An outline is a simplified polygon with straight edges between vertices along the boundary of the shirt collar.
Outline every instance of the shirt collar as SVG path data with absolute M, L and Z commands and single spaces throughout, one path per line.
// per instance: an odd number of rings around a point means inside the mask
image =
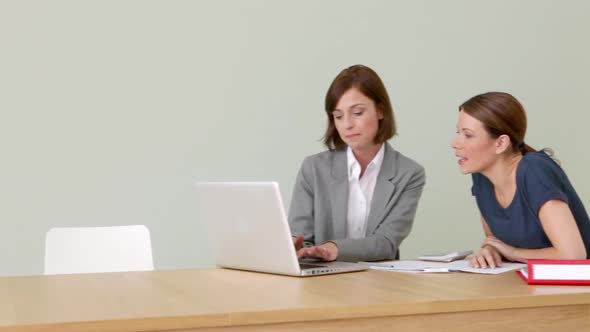
M 347 164 L 348 176 L 349 178 L 353 176 L 358 177 L 360 173 L 360 165 L 350 147 L 347 147 Z M 381 144 L 381 146 L 378 152 L 370 163 L 368 164 L 367 169 L 373 167 L 380 166 L 383 160 L 384 156 L 385 144 Z

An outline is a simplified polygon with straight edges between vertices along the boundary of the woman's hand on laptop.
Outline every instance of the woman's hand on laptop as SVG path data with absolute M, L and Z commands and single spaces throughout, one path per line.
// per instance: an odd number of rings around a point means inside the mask
M 297 254 L 298 258 L 303 258 L 307 257 L 312 258 L 317 258 L 321 259 L 325 261 L 334 261 L 338 256 L 338 249 L 337 245 L 333 242 L 327 242 L 317 246 L 303 247 L 297 250 Z
M 303 247 L 304 243 L 304 235 L 300 235 L 296 237 L 291 238 L 293 239 L 293 243 L 296 251 L 298 251 Z

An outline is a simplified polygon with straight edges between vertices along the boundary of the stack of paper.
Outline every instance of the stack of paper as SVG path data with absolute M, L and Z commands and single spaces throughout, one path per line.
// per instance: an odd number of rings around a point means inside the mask
M 474 252 L 471 250 L 465 250 L 467 251 L 462 251 L 449 253 L 439 254 L 431 254 L 419 256 L 418 259 L 423 260 L 431 261 L 450 262 L 457 260 L 463 259 L 469 255 L 470 255 Z
M 518 263 L 509 263 L 503 262 L 500 267 L 492 268 L 474 268 L 469 266 L 469 260 L 459 260 L 448 263 L 444 262 L 430 262 L 415 260 L 397 260 L 377 263 L 369 262 L 360 262 L 368 265 L 372 269 L 399 272 L 423 272 L 427 273 L 446 272 L 466 272 L 484 274 L 497 274 L 518 269 L 524 267 L 526 264 Z

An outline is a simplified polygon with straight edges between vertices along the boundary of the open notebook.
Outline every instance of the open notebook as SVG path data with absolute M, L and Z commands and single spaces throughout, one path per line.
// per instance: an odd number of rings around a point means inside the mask
M 503 262 L 501 267 L 493 268 L 473 268 L 469 266 L 469 260 L 459 260 L 451 262 L 436 262 L 416 260 L 400 260 L 396 261 L 390 261 L 377 263 L 367 262 L 363 262 L 373 269 L 400 272 L 411 272 L 418 273 L 423 272 L 427 273 L 442 272 L 466 272 L 484 274 L 497 274 L 518 269 L 524 267 L 526 264 L 518 263 L 511 263 Z

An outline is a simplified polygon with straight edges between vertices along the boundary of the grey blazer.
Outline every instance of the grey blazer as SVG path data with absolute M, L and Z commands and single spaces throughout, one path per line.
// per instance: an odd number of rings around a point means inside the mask
M 289 214 L 289 222 L 293 236 L 303 234 L 307 245 L 318 245 L 328 241 L 335 242 L 339 249 L 338 260 L 349 261 L 369 261 L 389 259 L 395 259 L 398 254 L 400 245 L 410 232 L 418 204 L 425 182 L 425 172 L 422 166 L 393 149 L 389 144 L 385 143 L 384 159 L 376 183 L 367 223 L 366 237 L 358 239 L 347 239 L 348 183 L 347 159 L 346 151 L 327 151 L 306 157 L 303 162 L 295 183 Z

